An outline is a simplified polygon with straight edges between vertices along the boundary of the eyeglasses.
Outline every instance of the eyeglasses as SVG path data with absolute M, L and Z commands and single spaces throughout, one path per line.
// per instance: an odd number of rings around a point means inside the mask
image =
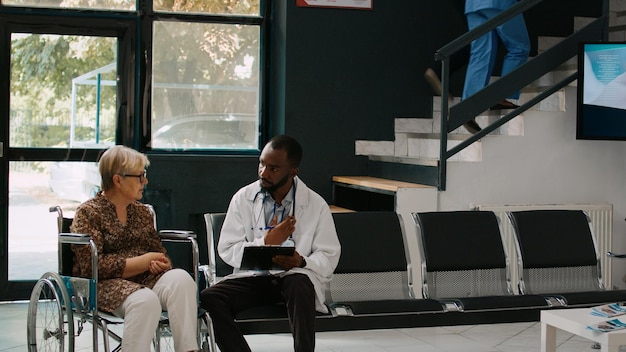
M 127 177 L 135 177 L 139 178 L 139 182 L 142 183 L 147 179 L 147 171 L 145 171 L 142 173 L 137 175 L 131 174 L 123 174 L 120 176 Z

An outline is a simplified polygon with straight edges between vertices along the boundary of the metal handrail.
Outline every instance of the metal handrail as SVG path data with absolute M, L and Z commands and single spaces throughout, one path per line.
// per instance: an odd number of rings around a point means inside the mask
M 527 86 L 544 75 L 576 55 L 580 42 L 596 41 L 603 36 L 603 32 L 606 27 L 607 17 L 600 17 L 550 48 L 478 92 L 471 97 L 457 104 L 450 109 L 451 116 L 448 123 L 448 133 L 460 126 L 468 120 L 473 118 L 490 107 L 494 101 L 498 101 L 505 98 L 520 87 Z

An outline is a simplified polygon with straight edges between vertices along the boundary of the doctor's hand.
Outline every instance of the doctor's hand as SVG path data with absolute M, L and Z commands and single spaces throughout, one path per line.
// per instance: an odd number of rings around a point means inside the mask
M 270 228 L 266 234 L 264 238 L 265 244 L 270 245 L 279 245 L 289 238 L 295 229 L 296 221 L 295 217 L 291 216 L 287 216 L 283 221 L 277 224 L 277 219 L 275 216 L 270 224 Z
M 304 264 L 304 260 L 302 256 L 296 251 L 293 252 L 295 253 L 291 256 L 278 255 L 273 257 L 272 261 L 286 270 L 289 270 L 295 267 L 300 267 Z

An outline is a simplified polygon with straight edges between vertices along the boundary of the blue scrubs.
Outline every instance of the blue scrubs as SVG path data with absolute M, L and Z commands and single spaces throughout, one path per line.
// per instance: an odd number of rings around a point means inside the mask
M 502 77 L 527 61 L 530 49 L 530 43 L 526 26 L 522 15 L 519 15 L 499 26 L 494 30 L 475 40 L 471 43 L 470 58 L 466 75 L 462 99 L 466 99 L 488 85 L 495 63 L 498 46 L 498 37 L 501 39 L 507 50 L 507 54 L 504 58 L 502 69 Z M 516 3 L 516 0 L 467 0 L 465 6 L 465 13 L 470 31 L 489 20 Z M 509 99 L 518 99 L 520 95 L 519 90 L 511 95 Z

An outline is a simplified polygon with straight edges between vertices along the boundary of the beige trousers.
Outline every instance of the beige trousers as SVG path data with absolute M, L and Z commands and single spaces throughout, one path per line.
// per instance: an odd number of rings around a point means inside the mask
M 149 352 L 152 339 L 155 333 L 162 311 L 167 311 L 174 340 L 175 352 L 198 351 L 197 324 L 197 285 L 191 276 L 185 271 L 181 269 L 172 269 L 165 273 L 156 283 L 153 289 L 143 288 L 131 294 L 113 313 L 118 316 L 124 318 L 124 323 L 122 341 L 122 352 Z

